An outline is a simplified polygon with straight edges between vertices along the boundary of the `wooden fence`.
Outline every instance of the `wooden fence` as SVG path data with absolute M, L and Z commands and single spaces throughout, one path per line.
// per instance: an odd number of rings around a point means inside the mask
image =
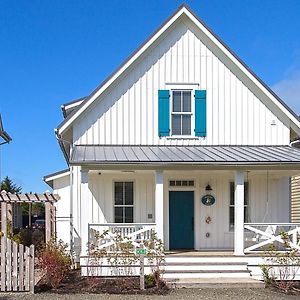
M 1 236 L 1 281 L 1 292 L 10 291 L 20 292 L 24 291 L 29 292 L 34 292 L 34 286 L 35 282 L 34 277 L 34 246 L 27 247 L 21 244 L 17 244 L 17 243 L 9 239 L 5 236 Z

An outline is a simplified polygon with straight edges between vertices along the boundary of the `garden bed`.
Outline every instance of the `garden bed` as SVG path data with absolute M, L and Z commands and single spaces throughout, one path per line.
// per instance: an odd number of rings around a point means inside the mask
M 164 282 L 161 282 L 159 288 L 153 285 L 149 285 L 145 284 L 145 290 L 140 290 L 140 277 L 110 277 L 106 278 L 100 277 L 82 277 L 79 270 L 71 270 L 70 272 L 57 288 L 52 288 L 48 285 L 47 285 L 43 279 L 37 284 L 35 291 L 38 293 L 46 292 L 64 294 L 91 293 L 102 294 L 106 293 L 111 294 L 160 294 L 164 295 L 168 293 L 168 289 Z

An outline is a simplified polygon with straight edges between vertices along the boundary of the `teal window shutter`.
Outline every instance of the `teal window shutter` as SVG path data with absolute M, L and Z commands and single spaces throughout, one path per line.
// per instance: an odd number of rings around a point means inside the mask
M 195 136 L 205 137 L 206 135 L 206 90 L 195 90 Z
M 170 103 L 169 105 L 170 98 L 170 94 L 169 90 L 159 90 L 158 93 L 158 124 L 159 136 L 169 136 L 170 134 Z

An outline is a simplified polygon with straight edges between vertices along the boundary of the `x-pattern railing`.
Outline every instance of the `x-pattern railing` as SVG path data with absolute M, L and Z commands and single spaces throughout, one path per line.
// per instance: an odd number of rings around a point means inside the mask
M 249 233 L 253 233 L 253 239 L 250 240 L 255 243 L 248 247 L 244 249 L 244 253 L 255 251 L 253 250 L 259 251 L 266 250 L 262 247 L 278 242 L 281 246 L 280 250 L 285 251 L 286 240 L 283 238 L 282 234 L 284 233 L 288 240 L 289 247 L 300 251 L 300 223 L 245 223 L 244 228 L 247 234 L 247 237 L 249 237 Z M 249 238 L 247 238 L 245 242 L 249 242 Z
M 156 224 L 150 223 L 134 223 L 130 224 L 118 223 L 111 223 L 109 224 L 89 224 L 90 243 L 98 243 L 97 248 L 99 250 L 103 249 L 110 250 L 116 245 L 118 241 L 118 237 L 122 237 L 126 241 L 130 242 L 136 247 L 140 247 L 143 242 L 150 239 L 152 234 L 155 233 Z M 97 239 L 96 236 L 101 236 L 105 231 L 106 233 L 103 238 Z

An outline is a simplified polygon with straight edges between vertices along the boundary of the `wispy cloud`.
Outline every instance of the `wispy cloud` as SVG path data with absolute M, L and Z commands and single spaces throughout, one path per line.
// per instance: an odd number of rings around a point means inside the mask
M 288 72 L 288 74 L 280 81 L 274 85 L 273 84 L 272 88 L 278 95 L 284 101 L 293 109 L 296 114 L 300 115 L 300 71 L 294 71 L 292 72 Z

